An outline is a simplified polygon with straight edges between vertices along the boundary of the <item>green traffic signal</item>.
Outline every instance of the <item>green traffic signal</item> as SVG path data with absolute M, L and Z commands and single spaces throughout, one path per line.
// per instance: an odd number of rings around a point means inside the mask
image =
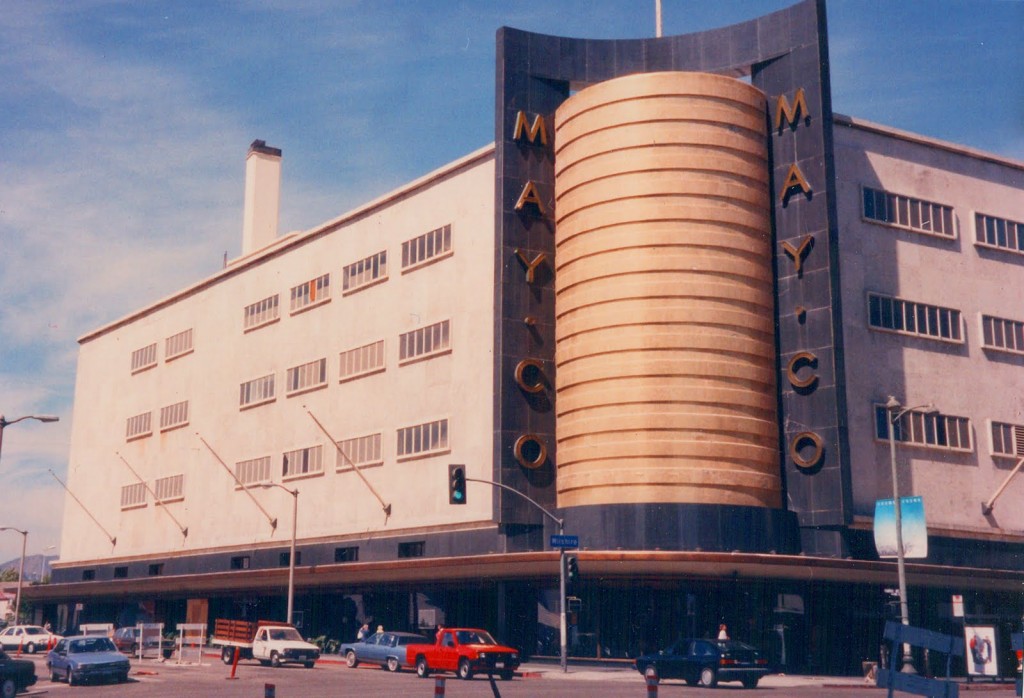
M 466 504 L 466 486 L 465 469 L 464 465 L 458 464 L 449 464 L 449 500 L 450 504 Z

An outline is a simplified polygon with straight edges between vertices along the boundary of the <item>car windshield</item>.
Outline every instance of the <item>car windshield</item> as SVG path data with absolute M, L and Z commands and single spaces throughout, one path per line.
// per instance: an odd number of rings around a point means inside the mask
M 457 632 L 457 639 L 460 644 L 474 644 L 493 645 L 497 644 L 493 638 L 485 631 L 463 630 Z
M 116 649 L 110 639 L 105 637 L 91 637 L 71 641 L 69 651 L 76 654 L 85 653 L 114 652 Z
M 274 628 L 269 631 L 270 639 L 276 641 L 303 641 L 303 639 L 296 629 L 292 628 Z

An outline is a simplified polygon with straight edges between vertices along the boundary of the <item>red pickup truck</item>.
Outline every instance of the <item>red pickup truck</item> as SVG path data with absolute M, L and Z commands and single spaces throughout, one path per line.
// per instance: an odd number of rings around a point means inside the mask
M 453 671 L 462 679 L 471 679 L 475 673 L 497 674 L 504 680 L 510 680 L 519 665 L 519 654 L 516 649 L 498 644 L 487 631 L 473 628 L 443 628 L 437 632 L 435 644 L 413 644 L 407 646 L 407 665 L 415 665 L 417 675 L 424 679 L 433 671 Z

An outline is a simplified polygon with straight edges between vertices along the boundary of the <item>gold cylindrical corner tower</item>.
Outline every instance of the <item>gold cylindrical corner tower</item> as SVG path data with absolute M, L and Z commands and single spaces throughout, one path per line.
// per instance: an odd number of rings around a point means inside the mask
M 556 346 L 558 507 L 625 503 L 691 503 L 770 507 L 781 506 L 775 366 L 774 312 L 765 98 L 759 90 L 736 79 L 713 74 L 669 72 L 631 75 L 590 86 L 566 100 L 556 112 Z

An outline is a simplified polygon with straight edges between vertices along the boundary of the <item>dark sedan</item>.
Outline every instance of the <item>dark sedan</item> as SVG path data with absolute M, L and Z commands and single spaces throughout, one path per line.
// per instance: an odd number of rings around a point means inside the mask
M 689 686 L 699 684 L 705 687 L 714 687 L 720 681 L 740 681 L 745 688 L 755 688 L 760 678 L 768 673 L 768 663 L 753 646 L 735 640 L 684 639 L 655 654 L 640 656 L 635 661 L 635 667 L 642 674 L 646 674 L 648 667 L 654 667 L 659 679 L 684 679 Z
M 130 664 L 127 658 L 119 652 L 111 639 L 104 636 L 76 636 L 60 640 L 54 649 L 48 653 L 47 660 L 51 681 L 65 680 L 70 685 L 80 684 L 89 681 L 100 679 L 124 682 L 128 680 Z
M 338 653 L 346 658 L 346 666 L 354 668 L 361 662 L 376 664 L 392 672 L 400 671 L 406 659 L 406 646 L 410 644 L 419 644 L 429 642 L 425 637 L 413 633 L 403 632 L 383 632 L 369 635 L 362 640 L 341 645 Z
M 0 648 L 0 698 L 12 698 L 17 692 L 25 690 L 37 682 L 33 661 L 13 659 Z

